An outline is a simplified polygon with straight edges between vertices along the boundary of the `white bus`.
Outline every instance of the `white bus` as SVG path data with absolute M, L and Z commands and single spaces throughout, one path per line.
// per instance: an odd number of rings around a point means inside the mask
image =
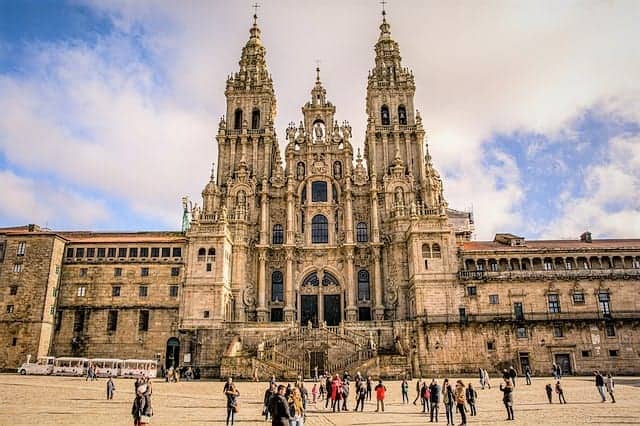
M 27 357 L 27 361 L 21 365 L 18 369 L 18 373 L 22 375 L 32 374 L 37 375 L 49 375 L 53 372 L 55 357 L 39 357 L 36 362 L 32 363 L 30 361 L 31 356 L 29 354 Z
M 95 372 L 97 377 L 117 377 L 120 373 L 121 365 L 123 361 L 119 359 L 110 359 L 96 358 L 94 359 L 90 359 L 90 365 L 93 365 L 95 368 Z
M 147 360 L 129 359 L 121 361 L 120 376 L 124 378 L 131 377 L 139 377 L 142 375 L 152 378 L 157 377 L 157 364 L 156 360 Z
M 85 358 L 71 357 L 59 357 L 54 360 L 53 374 L 56 375 L 81 376 L 85 375 L 87 367 L 89 363 L 89 359 Z

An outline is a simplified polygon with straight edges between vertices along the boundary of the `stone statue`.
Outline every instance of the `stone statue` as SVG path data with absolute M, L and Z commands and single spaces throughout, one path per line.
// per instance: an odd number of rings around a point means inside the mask
M 300 162 L 297 166 L 297 180 L 303 180 L 305 177 L 305 168 L 304 163 Z
M 244 207 L 246 202 L 246 197 L 245 192 L 241 190 L 241 191 L 238 192 L 237 197 L 237 205 L 240 206 Z
M 340 162 L 339 161 L 335 161 L 334 164 L 333 168 L 334 178 L 339 179 L 343 178 L 342 177 L 342 166 Z
M 315 124 L 314 129 L 315 139 L 318 141 L 322 140 L 324 135 L 323 125 L 319 122 Z
M 376 349 L 376 345 L 375 340 L 374 340 L 372 331 L 370 331 L 369 334 L 369 346 L 371 350 L 375 351 Z
M 404 193 L 402 188 L 401 187 L 397 187 L 395 191 L 395 201 L 396 205 L 404 205 Z

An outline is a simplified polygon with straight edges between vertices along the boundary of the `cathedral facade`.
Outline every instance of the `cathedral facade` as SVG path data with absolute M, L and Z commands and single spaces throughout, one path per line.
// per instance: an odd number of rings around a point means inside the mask
M 640 240 L 592 240 L 589 232 L 574 241 L 529 241 L 511 234 L 498 234 L 493 241 L 472 241 L 473 215 L 450 208 L 444 197 L 442 180 L 432 163 L 421 118 L 414 104 L 415 85 L 412 72 L 404 65 L 384 14 L 368 79 L 366 100 L 367 122 L 363 152 L 354 151 L 351 125 L 338 119 L 318 73 L 298 124 L 289 124 L 283 151 L 275 130 L 276 98 L 257 22 L 253 24 L 237 69 L 226 82 L 226 112 L 217 132 L 218 160 L 203 190 L 201 207 L 184 201 L 185 220 L 183 232 L 102 233 L 47 231 L 34 226 L 0 229 L 0 282 L 3 300 L 0 367 L 15 368 L 28 354 L 157 359 L 165 365 L 193 365 L 209 376 L 286 376 L 309 375 L 315 367 L 331 372 L 353 369 L 390 377 L 448 372 L 470 372 L 482 367 L 494 370 L 510 365 L 546 373 L 555 362 L 569 373 L 583 373 L 599 366 L 637 374 L 640 355 Z

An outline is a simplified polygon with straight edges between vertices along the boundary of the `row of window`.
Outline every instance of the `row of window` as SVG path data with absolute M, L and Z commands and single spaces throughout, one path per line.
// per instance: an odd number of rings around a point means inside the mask
M 585 257 L 580 257 L 576 259 L 570 258 L 565 259 L 561 258 L 554 259 L 550 258 L 541 259 L 537 258 L 509 259 L 511 260 L 504 259 L 499 262 L 494 259 L 487 260 L 483 259 L 477 260 L 469 259 L 465 260 L 465 269 L 470 270 L 483 271 L 486 269 L 491 272 L 525 270 L 568 270 L 581 269 L 585 270 L 594 269 L 620 269 L 625 268 L 640 269 L 640 259 L 627 256 L 624 258 L 617 256 L 612 258 L 606 257 L 601 258 L 593 257 L 588 259 Z
M 234 124 L 233 128 L 236 130 L 242 129 L 243 117 L 243 111 L 241 108 L 237 108 L 234 113 Z M 257 107 L 252 110 L 251 121 L 251 129 L 260 129 L 260 111 Z
M 176 277 L 180 275 L 180 267 L 171 267 L 171 271 L 170 274 L 172 277 Z M 120 266 L 113 269 L 113 277 L 121 277 L 123 270 Z M 149 276 L 149 267 L 141 267 L 140 270 L 140 276 L 145 277 Z M 88 274 L 88 268 L 79 268 L 79 277 L 86 277 Z
M 147 297 L 149 293 L 148 286 L 142 285 L 138 287 L 138 297 Z M 178 297 L 179 286 L 177 285 L 169 285 L 169 297 Z M 121 296 L 121 290 L 122 286 L 118 285 L 112 285 L 111 297 L 117 297 Z M 76 297 L 85 297 L 87 293 L 87 286 L 77 286 Z
M 150 310 L 138 310 L 138 331 L 148 331 L 150 322 Z M 112 333 L 117 331 L 119 311 L 117 310 L 109 310 L 107 314 L 107 332 Z M 79 310 L 74 313 L 73 331 L 80 333 L 84 331 L 85 323 L 85 312 Z M 60 329 L 62 317 L 62 313 L 58 311 L 58 315 L 56 321 L 55 331 L 59 331 Z
M 616 330 L 615 325 L 611 322 L 606 322 L 604 327 L 606 336 L 610 338 L 616 337 Z M 564 338 L 565 336 L 564 326 L 561 324 L 557 324 L 553 326 L 553 334 L 554 338 Z M 528 328 L 523 326 L 516 327 L 516 337 L 520 339 L 525 339 L 529 337 Z
M 384 127 L 390 125 L 390 118 L 389 107 L 386 105 L 382 105 L 380 113 L 381 115 L 381 122 Z M 406 109 L 404 105 L 400 105 L 397 110 L 398 114 L 398 121 L 400 125 L 407 125 L 407 116 Z
M 156 258 L 161 257 L 165 258 L 172 257 L 182 257 L 182 247 L 122 247 L 118 248 L 112 247 L 107 248 L 101 247 L 67 247 L 66 254 L 66 258 L 106 258 L 113 258 L 117 257 L 122 258 L 126 257 L 135 258 L 139 257 L 142 258 Z
M 370 289 L 370 276 L 368 270 L 359 270 L 357 275 L 358 285 L 358 302 L 366 302 L 371 300 Z M 271 300 L 275 302 L 280 302 L 284 301 L 284 283 L 282 271 L 277 270 L 272 272 L 271 283 Z M 308 275 L 303 281 L 302 286 L 312 286 L 317 287 L 321 284 L 318 276 L 315 272 Z M 323 287 L 331 285 L 339 286 L 339 282 L 335 276 L 328 272 L 324 272 L 322 282 Z
M 606 292 L 598 292 L 598 303 L 600 310 L 603 314 L 611 314 L 610 303 L 610 295 Z M 559 294 L 553 293 L 547 295 L 548 307 L 548 311 L 551 313 L 560 313 L 561 311 Z M 582 292 L 574 292 L 572 295 L 573 304 L 585 304 L 585 294 Z M 495 294 L 489 294 L 489 303 L 493 305 L 499 304 L 499 295 Z M 467 296 L 477 296 L 477 286 L 467 286 Z
M 312 220 L 312 243 L 328 243 L 328 221 L 326 217 L 322 215 L 316 215 Z M 356 239 L 358 243 L 364 243 L 368 242 L 368 228 L 367 224 L 363 222 L 359 222 L 356 226 Z M 277 245 L 284 243 L 284 230 L 282 224 L 274 224 L 272 231 L 272 244 Z

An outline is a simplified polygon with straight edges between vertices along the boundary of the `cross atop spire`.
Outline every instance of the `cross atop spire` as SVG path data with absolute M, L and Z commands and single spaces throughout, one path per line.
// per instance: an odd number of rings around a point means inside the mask
M 320 60 L 316 60 L 316 64 L 317 82 L 320 82 Z
M 257 15 L 257 11 L 260 6 L 257 2 L 251 7 L 254 9 L 254 13 L 253 17 L 254 21 L 254 25 L 257 25 L 257 20 L 258 16 Z
M 384 0 L 381 0 L 380 3 L 382 6 L 382 12 L 383 20 L 385 20 L 386 13 L 385 6 L 388 2 Z

